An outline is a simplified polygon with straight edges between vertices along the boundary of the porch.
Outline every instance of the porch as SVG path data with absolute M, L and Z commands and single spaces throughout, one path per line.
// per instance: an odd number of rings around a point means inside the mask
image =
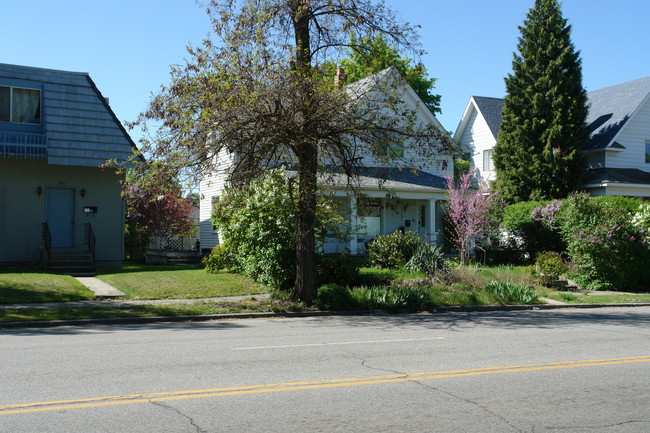
M 345 253 L 353 255 L 365 255 L 367 244 L 378 236 L 392 233 L 398 231 L 410 231 L 416 233 L 422 240 L 431 244 L 439 245 L 443 243 L 442 229 L 444 218 L 444 196 L 432 198 L 430 193 L 428 198 L 413 197 L 409 198 L 400 198 L 384 192 L 366 193 L 361 199 L 354 196 L 340 197 L 336 198 L 340 213 L 345 216 L 346 223 L 341 225 L 336 235 L 326 236 L 321 247 L 322 252 L 326 254 L 336 254 Z

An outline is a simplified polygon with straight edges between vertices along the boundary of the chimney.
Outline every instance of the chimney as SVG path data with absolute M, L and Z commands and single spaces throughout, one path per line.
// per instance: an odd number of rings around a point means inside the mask
M 334 77 L 334 86 L 335 88 L 339 88 L 346 85 L 347 80 L 347 76 L 345 73 L 344 69 L 340 67 L 337 67 L 336 71 L 336 75 Z

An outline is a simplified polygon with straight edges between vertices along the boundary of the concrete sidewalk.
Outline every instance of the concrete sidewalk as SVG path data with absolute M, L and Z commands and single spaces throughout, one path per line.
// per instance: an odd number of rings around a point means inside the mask
M 95 277 L 75 277 L 75 279 L 88 288 L 95 294 L 94 298 L 112 298 L 125 296 L 125 294 L 113 286 Z

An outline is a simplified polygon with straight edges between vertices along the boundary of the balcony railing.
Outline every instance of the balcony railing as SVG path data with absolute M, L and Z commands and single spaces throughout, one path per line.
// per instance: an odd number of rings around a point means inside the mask
M 47 141 L 45 134 L 39 134 L 16 132 L 4 132 L 0 131 L 0 157 L 36 158 L 47 158 Z

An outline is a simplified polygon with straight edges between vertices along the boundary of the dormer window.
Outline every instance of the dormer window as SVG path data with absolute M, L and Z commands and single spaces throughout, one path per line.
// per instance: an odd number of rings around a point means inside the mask
M 5 122 L 27 124 L 41 124 L 41 90 L 16 87 L 0 86 L 0 122 Z

